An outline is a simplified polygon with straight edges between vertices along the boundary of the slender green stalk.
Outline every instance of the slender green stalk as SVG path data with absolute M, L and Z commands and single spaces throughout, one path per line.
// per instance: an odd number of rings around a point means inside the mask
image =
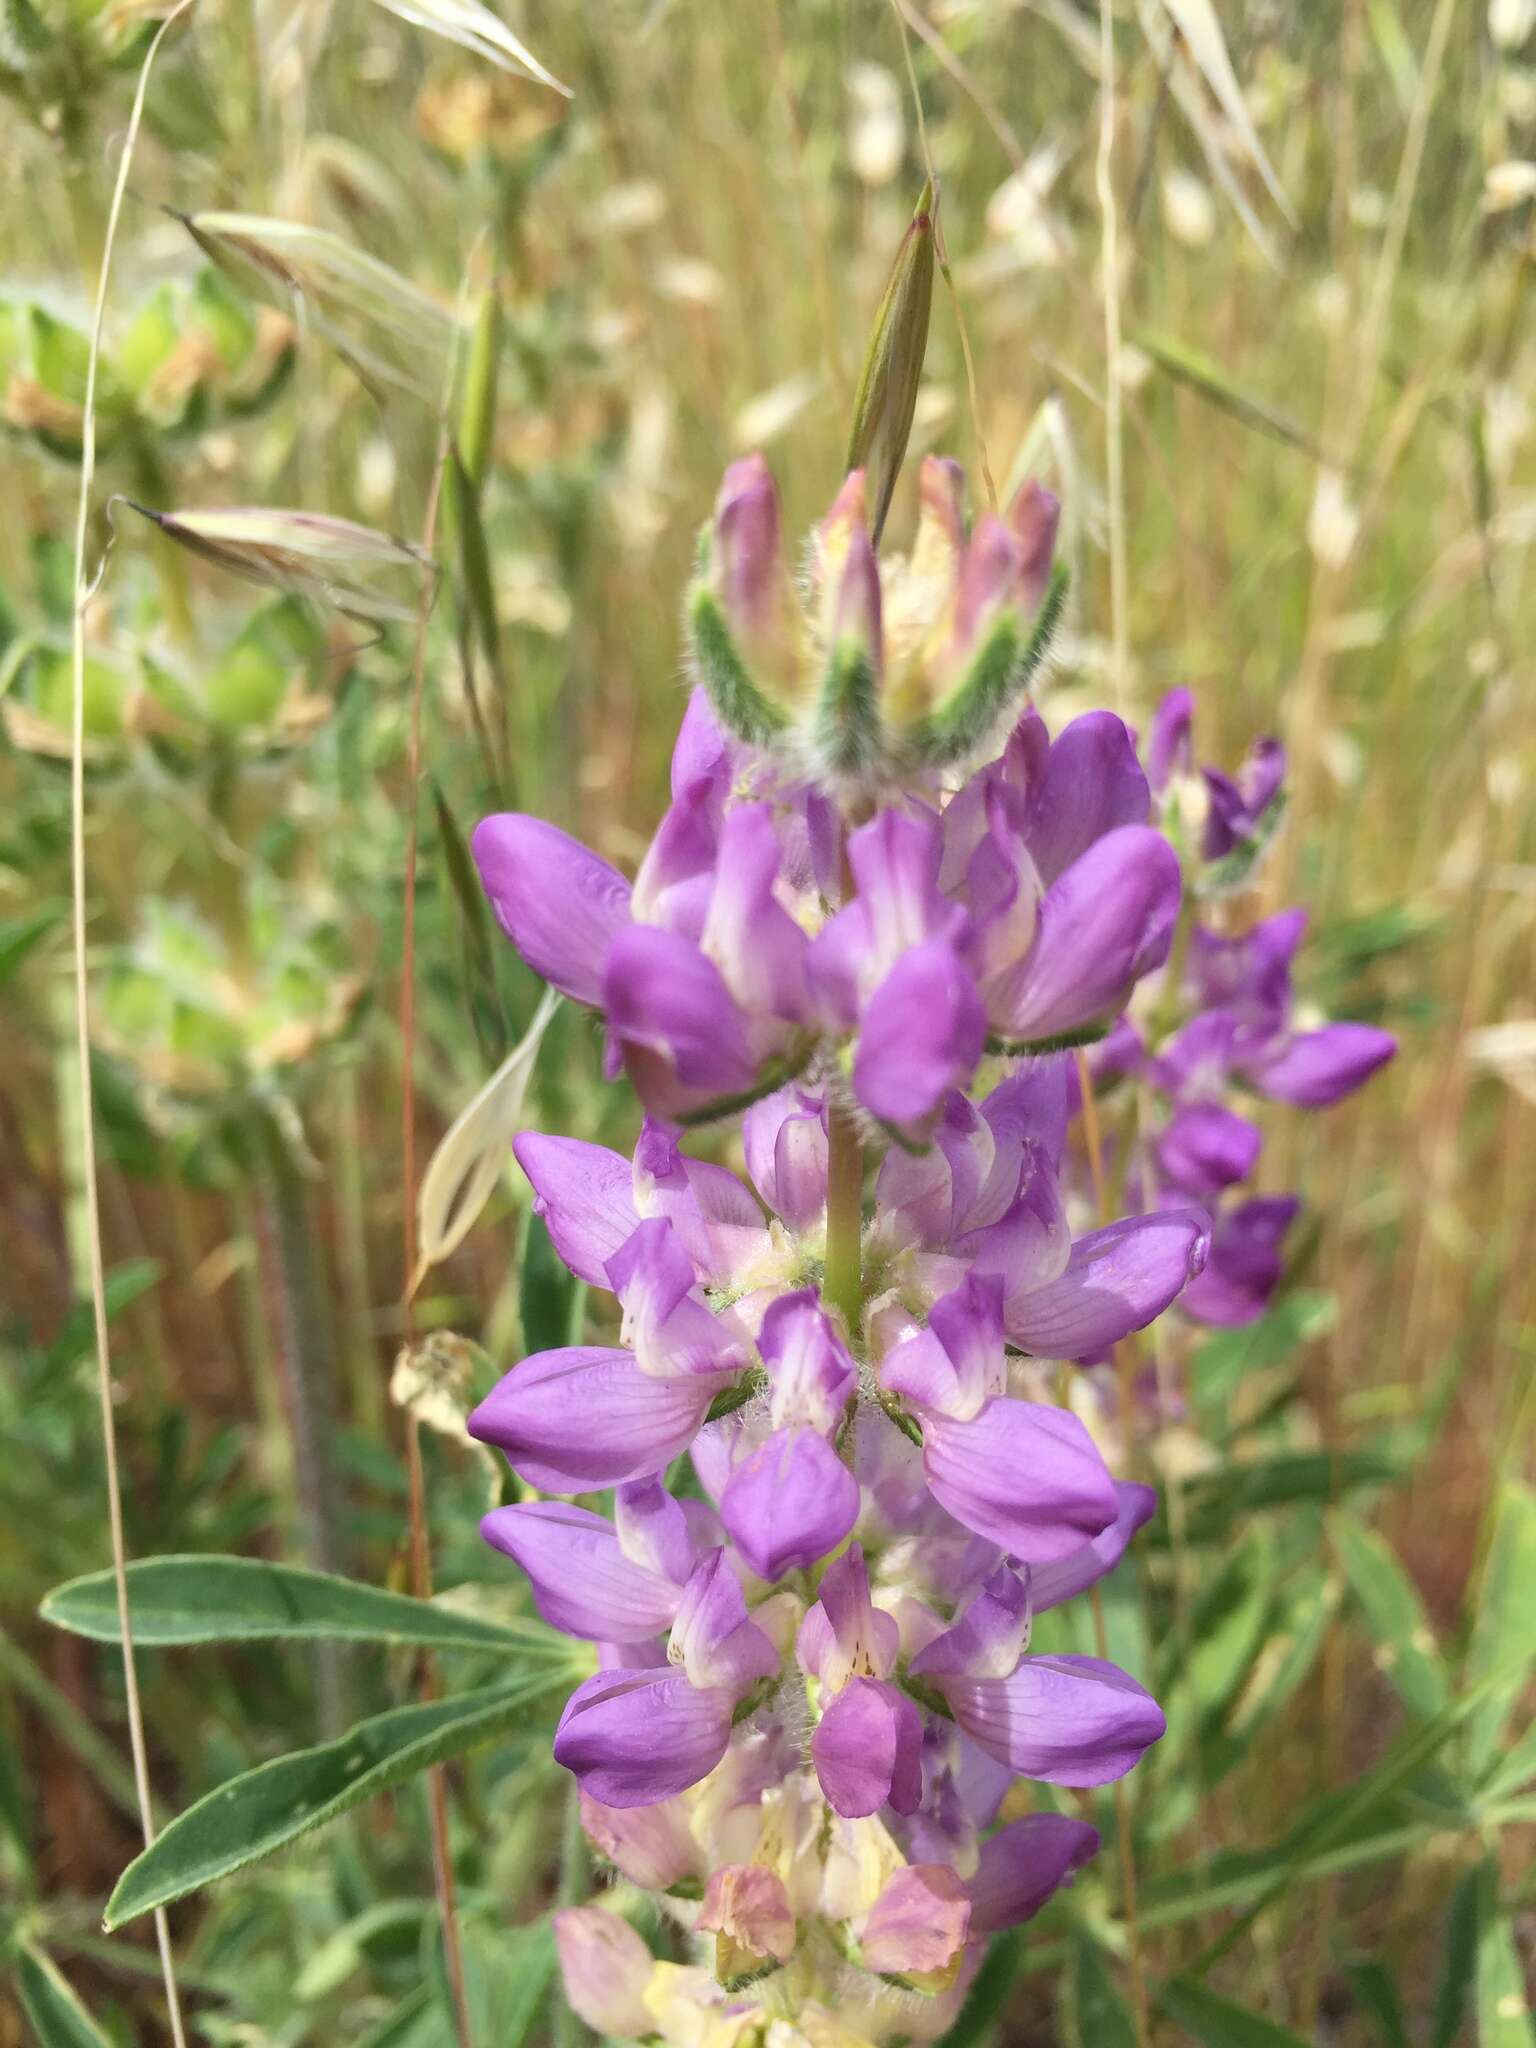
M 257 1220 L 263 1286 L 282 1369 L 298 1501 L 311 1566 L 333 1574 L 343 1569 L 339 1516 L 340 1491 L 333 1398 L 333 1369 L 315 1277 L 313 1253 L 304 1189 L 286 1140 L 271 1119 L 262 1115 L 254 1132 L 261 1181 Z M 345 1720 L 341 1656 L 335 1642 L 317 1642 L 314 1657 L 320 1724 L 327 1735 L 339 1732 Z
M 825 1299 L 841 1312 L 851 1338 L 857 1336 L 861 1322 L 863 1301 L 861 1262 L 863 1155 L 858 1129 L 846 1112 L 834 1107 L 829 1118 L 828 1197 L 826 1255 L 823 1291 Z
M 96 458 L 96 403 L 111 260 L 153 64 L 167 35 L 192 1 L 179 0 L 155 32 L 141 66 L 112 195 L 98 269 L 86 377 L 79 488 L 74 539 L 70 780 L 72 930 L 81 1167 L 108 1514 L 135 1792 L 144 1844 L 150 1847 L 156 1832 L 147 1749 L 134 1653 L 127 1576 L 127 1554 L 119 1470 L 96 1145 L 90 1043 L 85 804 L 86 614 L 93 588 L 85 569 Z M 173 2048 L 184 2048 L 185 2036 L 168 1922 L 162 1908 L 154 1921 Z

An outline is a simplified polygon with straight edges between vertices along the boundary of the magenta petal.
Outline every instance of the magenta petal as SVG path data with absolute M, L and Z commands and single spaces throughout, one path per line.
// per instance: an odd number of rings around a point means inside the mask
M 1264 1312 L 1283 1275 L 1282 1243 L 1301 1205 L 1295 1197 L 1256 1198 L 1236 1206 L 1217 1220 L 1206 1266 L 1179 1298 L 1180 1311 L 1200 1321 L 1220 1327 L 1241 1327 L 1256 1320 Z
M 690 940 L 652 926 L 630 925 L 611 944 L 602 980 L 602 997 L 613 1041 L 618 1045 L 637 1092 L 654 1115 L 683 1120 L 712 1101 L 745 1090 L 756 1082 L 756 1065 L 748 1046 L 744 1020 L 714 964 Z
M 700 1376 L 659 1377 L 641 1372 L 629 1350 L 580 1347 L 535 1354 L 506 1375 L 469 1417 L 469 1434 L 504 1451 L 518 1475 L 540 1490 L 576 1493 L 652 1475 L 688 1448 L 720 1383 Z
M 1178 687 L 1165 694 L 1154 711 L 1147 742 L 1147 776 L 1152 789 L 1161 796 L 1175 773 L 1188 774 L 1193 766 L 1191 731 L 1193 719 L 1193 696 L 1186 687 Z
M 630 885 L 605 861 L 565 833 L 537 818 L 508 813 L 483 819 L 472 834 L 472 852 L 497 918 L 530 968 L 575 1000 L 599 1006 L 604 962 L 611 941 L 630 920 Z
M 1099 1832 L 1087 1823 L 1054 1813 L 1040 1811 L 1005 1826 L 982 1846 L 978 1866 L 966 1886 L 972 1909 L 970 1927 L 973 1936 L 982 1936 L 1024 1923 L 1038 1913 L 1060 1887 L 1099 1850 Z
M 1252 1064 L 1248 1070 L 1254 1083 L 1267 1096 L 1300 1108 L 1327 1108 L 1362 1085 L 1367 1078 L 1396 1054 L 1397 1042 L 1391 1034 L 1364 1024 L 1343 1022 L 1293 1037 L 1283 1051 L 1265 1062 Z
M 861 1503 L 858 1483 L 824 1438 L 810 1427 L 793 1427 L 777 1431 L 733 1472 L 721 1502 L 721 1516 L 727 1531 L 754 1574 L 773 1584 L 793 1567 L 808 1568 L 837 1548 L 852 1530 Z
M 813 1735 L 810 1752 L 822 1790 L 832 1808 L 847 1819 L 872 1815 L 888 1802 L 900 1814 L 915 1812 L 921 1800 L 922 1719 L 915 1703 L 891 1686 L 866 1678 L 854 1678 L 831 1700 Z
M 605 1518 L 560 1502 L 543 1501 L 502 1507 L 486 1515 L 480 1525 L 483 1538 L 518 1564 L 530 1579 L 538 1612 L 555 1628 L 589 1640 L 622 1643 L 643 1641 L 671 1627 L 683 1586 L 625 1556 L 615 1529 Z
M 535 1194 L 535 1210 L 545 1221 L 555 1249 L 570 1271 L 590 1285 L 607 1288 L 606 1263 L 634 1231 L 638 1220 L 632 1193 L 632 1163 L 606 1148 L 566 1138 L 525 1131 L 514 1140 L 513 1151 Z
M 972 976 L 946 941 L 932 941 L 909 951 L 880 983 L 864 1012 L 853 1072 L 854 1091 L 866 1108 L 885 1123 L 898 1126 L 918 1124 L 937 1109 L 950 1089 L 967 1083 L 984 1048 L 986 1020 Z
M 1114 1523 L 1072 1553 L 1055 1562 L 1032 1567 L 1029 1586 L 1035 1613 L 1040 1613 L 1087 1589 L 1115 1569 L 1133 1537 L 1156 1511 L 1157 1497 L 1153 1487 L 1118 1480 L 1115 1484 L 1119 1507 Z
M 705 1777 L 724 1758 L 736 1700 L 728 1689 L 696 1689 L 683 1674 L 664 1667 L 660 1670 L 603 1672 L 581 1683 L 562 1712 L 553 1745 L 554 1759 L 577 1777 L 585 1791 L 605 1805 L 621 1808 L 649 1805 L 683 1791 Z
M 995 1030 L 1013 1041 L 1042 1041 L 1101 1023 L 1122 1008 L 1135 981 L 1167 959 L 1182 895 L 1179 857 L 1161 834 L 1147 827 L 1122 826 L 1095 841 L 1050 888 L 1040 904 L 1038 936 L 1019 964 L 997 976 L 988 990 L 988 1016 Z
M 756 1681 L 776 1674 L 781 1660 L 770 1638 L 749 1618 L 740 1582 L 722 1547 L 701 1556 L 681 1598 L 669 1641 L 669 1658 L 682 1664 L 692 1684 L 703 1689 L 725 1688 L 733 1699 L 740 1699 Z
M 1104 1461 L 1080 1420 L 1066 1410 L 1004 1398 L 991 1401 L 973 1421 L 959 1422 L 940 1415 L 924 1417 L 924 1469 L 935 1498 L 958 1522 L 1029 1564 L 1063 1559 L 1115 1521 L 1119 1503 Z
M 1008 1679 L 944 1679 L 942 1688 L 960 1727 L 993 1756 L 1024 1776 L 1061 1785 L 1085 1787 L 1106 1783 L 1125 1775 L 1166 1729 L 1162 1711 L 1145 1689 L 1116 1667 L 1093 1657 L 1026 1657 Z
M 1161 1179 L 1170 1187 L 1195 1196 L 1214 1195 L 1251 1175 L 1262 1147 L 1262 1136 L 1257 1127 L 1236 1113 L 1217 1103 L 1193 1103 L 1177 1110 L 1156 1139 L 1156 1159 Z
M 1079 717 L 1066 726 L 1048 750 L 1042 776 L 1030 790 L 1024 825 L 1024 838 L 1042 882 L 1048 887 L 1096 840 L 1117 827 L 1146 825 L 1151 795 L 1128 729 L 1116 714 L 1099 710 Z
M 1070 1360 L 1091 1356 L 1155 1319 L 1202 1268 L 1209 1245 L 1209 1222 L 1202 1211 L 1178 1209 L 1124 1219 L 1076 1241 L 1065 1271 L 1048 1285 L 1009 1303 L 1009 1338 L 1035 1356 Z

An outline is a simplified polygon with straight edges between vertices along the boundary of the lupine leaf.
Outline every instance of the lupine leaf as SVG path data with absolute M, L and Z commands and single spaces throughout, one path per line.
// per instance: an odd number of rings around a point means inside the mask
M 1441 1711 L 1450 1695 L 1449 1681 L 1418 1591 L 1382 1537 L 1342 1511 L 1331 1518 L 1330 1525 L 1335 1551 L 1378 1647 L 1378 1665 L 1411 1710 L 1426 1720 Z
M 137 1560 L 128 1566 L 131 1622 L 137 1647 L 306 1638 L 526 1654 L 531 1643 L 545 1638 L 556 1647 L 560 1640 L 531 1621 L 513 1627 L 358 1582 L 301 1568 L 234 1556 L 182 1555 Z M 110 1644 L 120 1640 L 113 1574 L 103 1570 L 65 1583 L 48 1594 L 41 1605 L 42 1618 L 74 1634 Z
M 542 1218 L 530 1213 L 524 1240 L 520 1272 L 519 1311 L 525 1354 L 561 1348 L 579 1341 L 586 1298 L 586 1285 L 568 1270 L 558 1256 Z
M 51 1960 L 26 1943 L 17 1948 L 16 1975 L 21 2004 L 36 2035 L 39 2048 L 108 2048 L 107 2039 Z
M 403 1706 L 365 1720 L 335 1740 L 272 1760 L 231 1780 L 179 1815 L 123 1873 L 108 1903 L 104 1921 L 109 1930 L 231 1874 L 280 1849 L 374 1795 L 402 1783 L 430 1765 L 506 1735 L 530 1733 L 531 1702 L 560 1685 L 569 1674 L 549 1666 L 511 1686 L 484 1688 L 453 1698 Z
M 1452 2048 L 1460 2033 L 1471 1996 L 1477 1964 L 1480 1870 L 1475 1868 L 1465 1873 L 1452 1893 L 1447 1913 L 1429 2040 L 1431 2048 Z
M 1469 1685 L 1496 1673 L 1498 1678 L 1469 1724 L 1467 1741 L 1468 1761 L 1474 1780 L 1484 1772 L 1497 1754 L 1502 1730 L 1536 1653 L 1536 1606 L 1531 1589 L 1536 1583 L 1536 1491 L 1511 1481 L 1500 1496 L 1469 1649 L 1465 1677 Z
M 1174 1978 L 1163 1984 L 1156 1993 L 1157 2002 L 1166 2016 L 1206 2048 L 1309 2048 L 1303 2035 L 1216 1993 L 1190 1978 Z
M 1195 1476 L 1184 1485 L 1185 1541 L 1198 1544 L 1218 1541 L 1253 1512 L 1305 1502 L 1323 1503 L 1342 1496 L 1354 1488 L 1388 1485 L 1404 1475 L 1398 1463 L 1373 1452 L 1284 1452 L 1271 1458 L 1231 1462 Z M 1168 1541 L 1166 1509 L 1147 1527 L 1146 1542 Z
M 1386 1958 L 1378 1956 L 1361 1956 L 1346 1961 L 1344 1968 L 1359 2002 L 1370 2014 L 1378 2030 L 1384 2048 L 1413 2048 L 1396 1974 Z
M 1073 2048 L 1135 2048 L 1137 2037 L 1134 2017 L 1119 1993 L 1100 1946 L 1082 1934 L 1074 1940 L 1065 1990 L 1069 2024 L 1065 2032 Z
M 1499 1910 L 1499 1879 L 1497 1863 L 1490 1857 L 1481 1868 L 1478 1894 L 1479 1916 L 1476 1969 L 1477 2008 L 1479 2048 L 1533 2048 L 1533 2028 L 1524 1975 L 1508 1916 Z

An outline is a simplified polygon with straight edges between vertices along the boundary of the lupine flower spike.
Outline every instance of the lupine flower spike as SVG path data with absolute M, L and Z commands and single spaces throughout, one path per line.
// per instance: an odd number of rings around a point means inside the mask
M 525 1493 L 485 1517 L 484 1536 L 525 1572 L 544 1620 L 593 1648 L 554 1737 L 595 1853 L 677 1924 L 689 1961 L 663 1961 L 609 1905 L 562 1910 L 555 1926 L 569 2001 L 595 2029 L 622 2040 L 841 2048 L 937 2038 L 951 2022 L 990 1936 L 1036 1914 L 1098 1848 L 1074 1795 L 1125 1775 L 1164 1732 L 1161 1709 L 1134 1677 L 1097 1657 L 1029 1653 L 1033 1620 L 1114 1571 L 1156 1498 L 1109 1468 L 1093 1415 L 1056 1404 L 1062 1366 L 1091 1365 L 1173 1305 L 1213 1322 L 1256 1314 L 1277 1277 L 1288 1198 L 1231 1199 L 1255 1163 L 1259 1134 L 1228 1098 L 1234 1084 L 1308 1107 L 1336 1099 L 1392 1050 L 1366 1025 L 1311 1025 L 1291 1001 L 1294 917 L 1235 933 L 1207 910 L 1261 852 L 1284 773 L 1271 745 L 1232 777 L 1194 772 L 1187 699 L 1160 711 L 1142 760 L 1119 718 L 1091 711 L 1052 734 L 1027 698 L 1062 607 L 1054 497 L 1031 483 L 1000 516 L 967 519 L 962 475 L 943 459 L 921 465 L 917 530 L 904 557 L 878 553 L 923 338 L 893 330 L 862 394 L 855 466 L 809 543 L 807 584 L 792 573 L 774 481 L 757 455 L 730 468 L 702 540 L 687 621 L 697 678 L 674 750 L 671 804 L 632 879 L 551 825 L 517 814 L 483 820 L 472 848 L 498 921 L 529 967 L 603 1020 L 610 1077 L 628 1076 L 647 1114 L 632 1158 L 563 1136 L 524 1134 L 515 1149 L 559 1256 L 618 1310 L 607 1340 L 525 1357 L 475 1410 L 471 1432 L 503 1451 Z M 1133 1073 L 1165 1108 L 1122 1164 L 1138 1213 L 1096 1220 L 1074 1188 L 1080 1047 L 1103 1088 Z M 920 206 L 881 318 L 926 324 L 932 220 Z M 683 1150 L 686 1126 L 732 1120 L 747 1178 Z M 1170 967 L 1189 898 L 1201 908 Z

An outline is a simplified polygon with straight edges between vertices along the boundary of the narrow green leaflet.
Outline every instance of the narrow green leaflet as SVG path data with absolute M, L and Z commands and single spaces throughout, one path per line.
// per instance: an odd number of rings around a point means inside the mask
M 514 1686 L 480 1689 L 455 1698 L 400 1707 L 362 1722 L 337 1740 L 272 1760 L 230 1781 L 181 1814 L 125 1871 L 109 1901 L 104 1921 L 109 1930 L 263 1858 L 376 1794 L 396 1786 L 432 1764 L 508 1734 L 531 1732 L 530 1704 L 574 1674 L 546 1669 Z
M 535 1646 L 564 1655 L 563 1639 L 534 1621 L 504 1624 L 332 1575 L 242 1557 L 185 1555 L 145 1559 L 129 1565 L 130 1612 L 135 1643 L 142 1647 L 293 1638 L 317 1638 L 433 1648 L 510 1652 L 526 1657 Z M 48 1593 L 40 1608 L 44 1619 L 74 1634 L 113 1644 L 120 1640 L 114 1582 L 110 1570 L 72 1580 Z
M 25 1944 L 19 1947 L 16 1959 L 16 1976 L 21 2003 L 41 2048 L 110 2048 L 105 2035 L 88 2013 L 53 1963 L 38 1951 Z
M 1414 2048 L 1396 1975 L 1389 1961 L 1385 1957 L 1361 1956 L 1346 1960 L 1344 1970 L 1361 2008 L 1368 2013 L 1378 2031 L 1383 2048 Z
M 1479 2048 L 1532 2048 L 1535 2041 L 1524 1973 L 1508 1916 L 1499 1911 L 1497 1866 L 1491 1858 L 1481 1869 L 1479 1889 L 1479 1924 L 1476 1965 L 1476 1987 Z
M 1451 1896 L 1446 1918 L 1429 2042 L 1431 2048 L 1454 2048 L 1466 2015 L 1475 1975 L 1478 1935 L 1480 1869 L 1473 1868 L 1461 1878 Z
M 1517 1483 L 1506 1485 L 1500 1499 L 1467 1660 L 1466 1679 L 1468 1686 L 1494 1675 L 1497 1680 L 1469 1724 L 1467 1741 L 1468 1761 L 1474 1781 L 1486 1771 L 1498 1755 L 1502 1730 L 1536 1653 L 1536 1604 L 1531 1591 L 1536 1582 L 1536 1493 Z
M 1231 1462 L 1196 1476 L 1184 1485 L 1185 1540 L 1193 1545 L 1221 1541 L 1230 1528 L 1241 1525 L 1253 1512 L 1307 1501 L 1321 1503 L 1340 1498 L 1356 1488 L 1387 1485 L 1403 1475 L 1397 1462 L 1371 1452 L 1286 1452 L 1271 1458 Z M 1166 1509 L 1147 1527 L 1148 1542 L 1168 1542 Z
M 1069 1967 L 1064 1980 L 1064 2035 L 1071 2048 L 1136 2048 L 1137 2033 L 1134 2017 L 1119 1992 L 1102 1949 L 1085 1935 L 1073 1941 Z
M 1420 1717 L 1428 1720 L 1443 1709 L 1450 1695 L 1449 1680 L 1427 1616 L 1415 1586 L 1385 1541 L 1350 1515 L 1341 1511 L 1329 1519 L 1334 1548 L 1377 1647 L 1376 1661 L 1404 1702 Z
M 1162 2011 L 1193 2040 L 1211 2048 L 1309 2048 L 1303 2035 L 1220 1995 L 1189 1978 L 1175 1978 L 1162 1985 L 1155 1996 Z
M 519 1309 L 525 1354 L 580 1343 L 586 1302 L 586 1285 L 569 1272 L 555 1251 L 543 1220 L 530 1211 L 524 1237 L 519 1284 Z

